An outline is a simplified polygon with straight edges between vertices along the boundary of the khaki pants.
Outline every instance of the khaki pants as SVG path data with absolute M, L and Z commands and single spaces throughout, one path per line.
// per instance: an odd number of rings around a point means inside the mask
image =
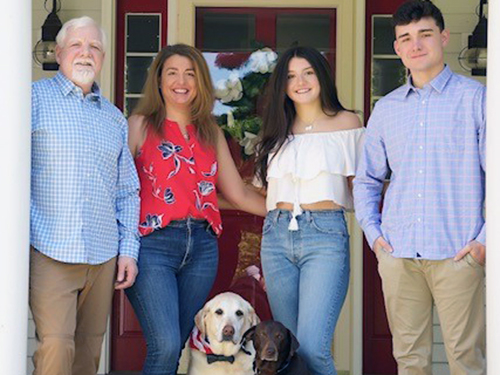
M 432 306 L 434 301 L 440 321 L 451 375 L 486 375 L 485 350 L 485 275 L 484 267 L 477 263 L 470 254 L 458 262 L 451 259 L 437 261 L 427 260 L 396 258 L 383 251 L 377 253 L 379 273 L 382 279 L 383 290 L 389 324 L 393 337 L 393 353 L 398 365 L 398 375 L 432 375 L 432 344 L 433 340 L 432 323 Z
M 30 305 L 35 322 L 38 347 L 34 355 L 35 375 L 93 375 L 97 374 L 103 337 L 106 329 L 114 286 L 116 257 L 101 265 L 71 264 L 58 262 L 46 256 L 32 248 L 30 263 Z

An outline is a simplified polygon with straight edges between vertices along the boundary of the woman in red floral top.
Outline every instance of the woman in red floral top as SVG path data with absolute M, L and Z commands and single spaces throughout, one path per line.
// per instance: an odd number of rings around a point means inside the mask
M 214 102 L 213 86 L 205 60 L 198 50 L 186 45 L 179 44 L 165 47 L 157 56 L 150 68 L 141 101 L 129 121 L 129 145 L 134 156 L 141 184 L 141 215 L 140 220 L 141 246 L 138 264 L 139 272 L 134 285 L 126 291 L 140 322 L 146 339 L 148 351 L 142 375 L 176 375 L 180 352 L 192 329 L 195 314 L 204 304 L 216 275 L 218 258 L 217 239 L 222 229 L 220 214 L 217 201 L 217 188 L 232 205 L 239 209 L 262 216 L 266 214 L 264 198 L 243 183 L 234 164 L 223 134 L 211 114 Z

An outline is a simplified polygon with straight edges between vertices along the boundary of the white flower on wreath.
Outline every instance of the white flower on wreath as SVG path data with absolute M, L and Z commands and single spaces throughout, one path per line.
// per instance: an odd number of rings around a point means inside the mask
M 233 101 L 237 101 L 241 99 L 243 95 L 243 89 L 241 81 L 237 73 L 231 73 L 227 80 L 221 80 L 216 83 L 215 88 L 215 94 L 217 98 L 221 100 L 222 103 L 228 103 Z
M 254 72 L 263 74 L 270 73 L 274 70 L 278 56 L 276 52 L 271 49 L 267 47 L 256 51 L 251 54 L 249 58 L 250 69 Z
M 235 125 L 235 121 L 234 116 L 232 111 L 228 111 L 227 114 L 227 127 L 229 128 L 233 128 Z
M 244 153 L 249 156 L 255 153 L 255 147 L 259 140 L 258 136 L 255 134 L 245 131 L 244 134 L 244 138 L 239 142 L 240 146 L 244 147 Z

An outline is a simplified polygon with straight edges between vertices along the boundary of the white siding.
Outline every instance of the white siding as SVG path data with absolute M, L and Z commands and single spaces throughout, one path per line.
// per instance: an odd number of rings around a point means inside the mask
M 450 31 L 450 42 L 446 49 L 445 62 L 456 72 L 470 77 L 470 74 L 462 69 L 458 62 L 458 56 L 460 52 L 467 44 L 467 36 L 471 34 L 475 27 L 478 21 L 478 17 L 475 13 L 479 3 L 479 0 L 434 0 L 434 2 L 442 11 L 444 16 L 446 28 Z M 485 77 L 472 77 L 484 83 L 486 83 Z

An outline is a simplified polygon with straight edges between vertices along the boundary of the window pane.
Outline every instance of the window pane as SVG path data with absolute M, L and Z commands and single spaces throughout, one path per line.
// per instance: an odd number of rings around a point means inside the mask
M 126 39 L 127 52 L 158 52 L 160 45 L 160 15 L 137 15 L 127 14 L 127 34 Z
M 247 51 L 251 50 L 255 39 L 255 16 L 250 14 L 233 14 L 211 13 L 206 13 L 203 17 L 203 42 L 202 49 L 205 51 Z
M 140 98 L 126 98 L 125 113 L 124 112 L 125 117 L 129 117 L 132 113 L 138 102 L 139 102 Z
M 277 16 L 277 48 L 280 52 L 285 50 L 294 44 L 314 47 L 322 51 L 328 51 L 330 47 L 329 38 L 330 40 L 330 16 L 319 14 L 283 14 Z
M 125 70 L 126 74 L 125 83 L 125 93 L 134 93 L 138 94 L 142 92 L 142 89 L 146 79 L 149 67 L 153 61 L 153 57 L 127 57 L 126 62 Z
M 392 19 L 389 17 L 373 17 L 373 54 L 377 55 L 384 54 L 394 54 L 395 52 L 393 48 L 394 35 L 392 23 Z
M 372 92 L 372 96 L 383 96 L 406 82 L 406 69 L 399 59 L 377 59 L 373 61 L 373 69 Z

